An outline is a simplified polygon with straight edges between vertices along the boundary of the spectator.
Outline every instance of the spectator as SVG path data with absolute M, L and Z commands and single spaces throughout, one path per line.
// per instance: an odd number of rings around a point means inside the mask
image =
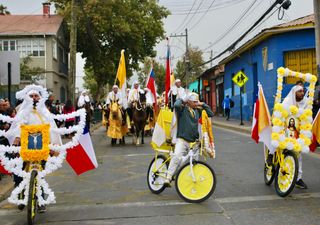
M 226 119 L 227 120 L 229 120 L 230 116 L 230 100 L 229 95 L 226 95 L 226 98 L 224 99 L 222 105 L 223 103 L 223 108 L 225 113 Z

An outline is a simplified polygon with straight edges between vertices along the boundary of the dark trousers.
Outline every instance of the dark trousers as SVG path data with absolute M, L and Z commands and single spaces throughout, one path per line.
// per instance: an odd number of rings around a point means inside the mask
M 230 117 L 230 108 L 225 108 L 225 115 L 227 118 L 228 121 Z

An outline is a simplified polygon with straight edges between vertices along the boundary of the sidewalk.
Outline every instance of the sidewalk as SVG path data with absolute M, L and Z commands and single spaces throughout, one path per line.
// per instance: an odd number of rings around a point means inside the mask
M 225 117 L 219 116 L 215 116 L 213 117 L 212 118 L 212 122 L 213 126 L 221 127 L 224 128 L 236 131 L 242 132 L 247 134 L 251 134 L 251 125 L 252 127 L 251 121 L 243 121 L 243 124 L 245 125 L 240 125 L 240 120 L 234 119 L 231 118 L 227 121 Z
M 0 202 L 6 199 L 10 194 L 13 189 L 14 184 L 13 181 L 13 177 L 8 175 L 9 176 L 4 176 L 0 181 Z M 97 129 L 102 125 L 101 122 L 97 122 L 96 124 L 91 124 L 91 133 L 95 131 Z

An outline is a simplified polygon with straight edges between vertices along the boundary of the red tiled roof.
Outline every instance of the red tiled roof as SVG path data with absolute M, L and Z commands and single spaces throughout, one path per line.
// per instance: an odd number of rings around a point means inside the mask
M 55 35 L 60 27 L 64 17 L 57 15 L 51 15 L 50 17 L 46 17 L 42 15 L 0 15 L 0 36 L 5 35 L 41 35 L 39 34 Z

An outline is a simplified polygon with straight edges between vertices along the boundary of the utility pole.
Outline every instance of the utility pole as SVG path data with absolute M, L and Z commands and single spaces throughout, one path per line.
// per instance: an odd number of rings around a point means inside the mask
M 213 64 L 212 60 L 213 56 L 213 50 L 211 50 L 210 53 L 210 68 L 212 68 L 212 64 Z
M 187 86 L 188 82 L 189 70 L 190 66 L 189 68 L 190 63 L 188 49 L 188 31 L 186 27 L 185 32 L 185 34 L 182 34 L 182 33 L 179 35 L 173 34 L 175 35 L 170 35 L 170 37 L 185 37 L 186 39 L 186 45 L 185 62 L 185 71 L 186 83 Z
M 74 104 L 75 98 L 75 92 L 76 72 L 76 47 L 77 45 L 76 40 L 77 36 L 76 35 L 77 31 L 76 26 L 76 21 L 77 13 L 76 15 L 77 9 L 76 0 L 72 0 L 71 3 L 71 16 L 70 35 L 70 62 L 69 81 L 69 97 Z
M 320 33 L 320 0 L 313 0 L 314 8 L 315 26 L 315 34 L 316 52 L 316 61 L 317 67 L 316 65 L 317 71 L 317 75 L 319 80 L 320 72 L 320 35 L 319 37 Z

